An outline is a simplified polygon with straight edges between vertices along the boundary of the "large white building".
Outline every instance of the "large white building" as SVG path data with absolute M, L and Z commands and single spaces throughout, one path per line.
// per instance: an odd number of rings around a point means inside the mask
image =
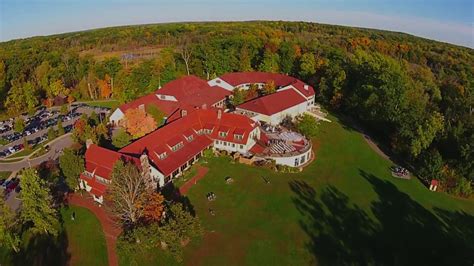
M 310 109 L 315 103 L 315 93 L 312 87 L 295 78 L 285 75 L 276 73 L 254 72 L 240 72 L 236 73 L 229 73 L 207 82 L 210 86 L 219 87 L 231 91 L 238 89 L 249 89 L 251 84 L 255 84 L 261 87 L 270 82 L 274 83 L 276 87 L 276 92 L 271 94 L 248 101 L 236 107 L 236 112 L 247 115 L 256 121 L 263 121 L 267 123 L 275 125 L 280 123 L 286 116 L 294 117 L 303 113 Z

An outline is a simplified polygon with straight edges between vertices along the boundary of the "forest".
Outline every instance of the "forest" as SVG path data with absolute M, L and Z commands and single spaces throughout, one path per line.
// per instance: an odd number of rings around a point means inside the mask
M 301 79 L 315 87 L 319 103 L 335 114 L 350 118 L 365 128 L 384 144 L 423 180 L 440 179 L 446 191 L 459 196 L 467 196 L 472 193 L 471 185 L 474 180 L 474 49 L 467 48 L 425 39 L 402 33 L 300 22 L 255 21 L 240 22 L 176 23 L 118 27 L 23 39 L 0 43 L 0 112 L 2 117 L 11 117 L 24 112 L 32 112 L 40 105 L 50 106 L 54 97 L 61 95 L 68 96 L 68 100 L 116 99 L 121 102 L 127 102 L 155 90 L 170 80 L 189 74 L 208 79 L 233 71 L 262 71 L 286 73 Z

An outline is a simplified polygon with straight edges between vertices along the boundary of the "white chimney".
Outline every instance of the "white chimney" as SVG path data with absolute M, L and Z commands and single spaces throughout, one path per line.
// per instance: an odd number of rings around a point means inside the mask
M 87 139 L 86 142 L 86 149 L 90 149 L 89 148 L 93 143 L 94 142 L 90 139 Z
M 217 118 L 220 119 L 221 119 L 222 115 L 222 110 L 220 109 L 218 109 Z
M 181 110 L 181 117 L 185 117 L 187 114 L 187 110 Z
M 305 90 L 309 90 L 309 85 L 305 84 L 304 87 Z

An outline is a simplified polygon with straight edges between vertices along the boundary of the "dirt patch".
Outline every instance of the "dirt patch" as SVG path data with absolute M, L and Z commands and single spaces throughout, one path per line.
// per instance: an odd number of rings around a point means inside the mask
M 181 195 L 185 195 L 192 186 L 194 185 L 206 175 L 209 169 L 205 167 L 201 166 L 197 166 L 197 171 L 196 175 L 189 180 L 179 188 L 179 190 Z

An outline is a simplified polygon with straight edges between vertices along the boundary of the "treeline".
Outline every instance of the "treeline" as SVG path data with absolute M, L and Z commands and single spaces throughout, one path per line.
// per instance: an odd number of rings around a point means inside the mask
M 78 100 L 113 98 L 125 102 L 150 92 L 167 82 L 188 73 L 209 79 L 227 72 L 255 70 L 286 73 L 298 77 L 314 86 L 320 102 L 329 108 L 357 119 L 415 168 L 418 175 L 426 180 L 441 179 L 445 189 L 459 195 L 468 195 L 474 176 L 474 123 L 473 118 L 474 50 L 393 32 L 296 22 L 230 22 L 226 23 L 186 23 L 149 25 L 112 28 L 12 41 L 0 44 L 0 93 L 2 110 L 12 114 L 33 109 L 41 103 L 46 104 L 57 95 L 63 94 Z M 143 47 L 160 47 L 155 57 L 141 60 L 129 60 L 124 56 L 103 59 L 85 51 L 109 52 L 136 49 Z

